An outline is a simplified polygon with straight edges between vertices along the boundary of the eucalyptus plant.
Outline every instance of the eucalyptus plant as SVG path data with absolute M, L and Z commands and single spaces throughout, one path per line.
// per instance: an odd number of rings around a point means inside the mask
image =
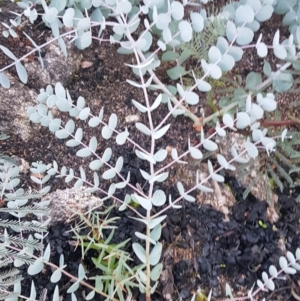
M 179 209 L 183 201 L 194 202 L 196 198 L 190 194 L 195 190 L 213 192 L 207 185 L 208 181 L 224 182 L 224 178 L 220 173 L 221 169 L 235 170 L 235 163 L 247 163 L 249 158 L 256 159 L 261 148 L 269 154 L 275 150 L 277 138 L 285 141 L 287 130 L 275 137 L 268 137 L 266 129 L 260 127 L 260 121 L 266 112 L 273 112 L 277 106 L 276 97 L 272 91 L 287 91 L 293 83 L 293 76 L 286 70 L 291 66 L 297 70 L 299 64 L 297 46 L 299 33 L 297 21 L 293 22 L 291 16 L 285 18 L 291 28 L 291 36 L 286 40 L 280 43 L 280 32 L 276 30 L 271 47 L 265 44 L 262 35 L 254 42 L 254 33 L 259 31 L 260 23 L 270 19 L 274 11 L 284 14 L 297 7 L 297 1 L 244 0 L 227 4 L 217 16 L 208 16 L 202 5 L 208 1 L 197 3 L 186 1 L 146 0 L 142 2 L 135 0 L 69 0 L 35 1 L 23 0 L 17 3 L 24 11 L 7 24 L 3 36 L 17 36 L 13 28 L 21 23 L 24 16 L 33 24 L 39 15 L 52 32 L 54 38 L 42 45 L 37 45 L 32 37 L 27 36 L 35 47 L 30 53 L 19 59 L 3 44 L 0 49 L 14 62 L 0 70 L 0 84 L 5 88 L 10 88 L 10 82 L 4 71 L 14 66 L 21 81 L 26 84 L 29 76 L 21 60 L 31 53 L 38 51 L 40 64 L 44 67 L 41 49 L 50 43 L 57 42 L 63 54 L 67 56 L 66 41 L 74 42 L 81 51 L 88 48 L 94 39 L 103 42 L 99 47 L 105 47 L 102 35 L 107 28 L 113 29 L 108 42 L 119 45 L 117 52 L 124 55 L 133 54 L 136 62 L 126 64 L 136 76 L 136 80 L 127 79 L 128 84 L 143 91 L 143 99 L 131 100 L 137 111 L 147 117 L 147 124 L 138 122 L 134 125 L 146 137 L 150 137 L 151 143 L 149 149 L 142 148 L 127 129 L 120 131 L 118 127 L 118 116 L 113 112 L 109 117 L 108 122 L 104 122 L 104 108 L 94 114 L 83 97 L 73 100 L 69 92 L 58 82 L 53 86 L 41 87 L 36 106 L 28 108 L 27 113 L 31 121 L 48 128 L 59 139 L 67 139 L 66 146 L 79 148 L 75 155 L 81 158 L 90 158 L 89 168 L 94 178 L 89 180 L 83 167 L 78 171 L 66 166 L 59 167 L 55 160 L 51 165 L 37 165 L 36 170 L 48 174 L 42 180 L 35 177 L 34 182 L 42 185 L 53 176 L 64 177 L 66 182 L 74 181 L 74 188 L 86 187 L 85 192 L 93 193 L 99 191 L 104 194 L 103 201 L 110 199 L 122 204 L 118 210 L 132 210 L 136 215 L 132 218 L 146 226 L 145 233 L 135 232 L 139 242 L 132 243 L 132 249 L 141 262 L 134 280 L 138 286 L 141 293 L 145 293 L 147 301 L 151 301 L 151 295 L 156 289 L 163 266 L 160 260 L 163 249 L 161 238 L 162 225 L 170 208 Z M 253 72 L 248 75 L 245 90 L 218 112 L 200 119 L 187 108 L 200 102 L 200 92 L 207 93 L 212 89 L 211 81 L 218 80 L 241 60 L 246 47 L 254 49 L 259 57 L 267 58 L 270 49 L 283 63 L 275 70 L 266 62 L 264 68 L 267 79 L 263 82 L 261 77 Z M 186 188 L 179 180 L 177 187 L 180 196 L 175 198 L 161 189 L 155 189 L 155 184 L 168 180 L 170 167 L 176 164 L 184 164 L 187 156 L 200 161 L 203 157 L 203 150 L 215 153 L 219 165 L 215 168 L 211 161 L 207 161 L 209 175 L 201 181 L 197 175 L 193 188 Z M 163 139 L 171 126 L 170 118 L 183 115 L 191 118 L 200 134 L 197 144 L 192 146 L 188 138 L 188 150 L 180 154 L 174 147 L 171 152 L 172 162 L 163 164 L 168 156 L 167 150 L 163 148 L 155 151 L 158 140 Z M 147 170 L 140 169 L 142 177 L 149 185 L 147 193 L 130 183 L 130 172 L 124 177 L 122 173 L 124 158 L 120 155 L 112 165 L 112 149 L 108 146 L 100 156 L 96 151 L 98 143 L 103 139 L 121 145 L 127 142 L 135 146 L 135 155 L 149 164 Z M 222 32 L 213 45 L 203 45 L 202 50 L 207 49 L 207 57 L 203 56 L 204 50 L 199 54 L 200 72 L 185 69 L 184 64 L 191 54 L 186 50 L 197 34 L 201 43 L 205 43 L 205 29 L 212 21 L 216 17 L 224 27 Z M 231 131 L 235 131 L 248 129 L 250 134 L 245 143 L 245 149 L 238 152 L 235 146 L 231 146 L 231 158 L 227 158 L 218 152 L 217 136 L 224 137 Z M 174 85 L 165 85 L 156 74 L 156 69 L 164 62 L 173 62 L 174 66 L 166 71 Z M 101 127 L 100 131 L 85 144 L 83 129 L 75 126 L 78 119 L 85 121 L 92 128 Z M 170 112 L 156 125 L 152 122 L 155 111 L 160 105 L 167 105 Z M 40 272 L 46 259 L 45 255 L 35 259 L 28 269 L 32 274 Z M 74 292 L 86 276 L 80 264 L 77 280 L 69 290 L 75 300 Z M 204 133 L 203 124 L 216 119 L 214 134 Z M 54 277 L 57 283 L 66 266 L 62 259 Z M 133 193 L 121 199 L 116 192 L 129 186 Z M 272 289 L 272 283 L 264 273 L 263 278 L 265 284 L 257 283 L 260 288 Z M 103 279 L 96 276 L 94 291 L 102 293 Z M 193 78 L 193 84 L 185 87 L 183 79 L 189 72 Z M 132 200 L 145 209 L 146 215 L 141 214 L 131 204 Z M 64 123 L 56 111 L 68 113 L 68 119 Z M 106 192 L 100 186 L 100 181 L 109 181 L 110 185 Z M 154 89 L 157 93 L 156 100 L 150 101 L 150 94 Z M 274 89 L 267 92 L 263 90 L 271 83 Z M 60 299 L 57 286 L 53 300 Z M 37 13 L 39 4 L 43 9 L 44 13 Z M 93 28 L 98 30 L 97 36 L 93 36 Z M 282 268 L 289 271 L 286 263 Z M 68 28 L 66 32 L 62 32 L 62 27 Z M 272 268 L 272 276 L 277 275 Z

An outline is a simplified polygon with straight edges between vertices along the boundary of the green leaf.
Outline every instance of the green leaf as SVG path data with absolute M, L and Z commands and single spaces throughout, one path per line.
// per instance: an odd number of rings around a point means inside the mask
M 262 83 L 262 78 L 260 74 L 256 72 L 251 72 L 247 75 L 246 80 L 246 88 L 250 90 L 254 90 L 258 85 Z
M 163 53 L 162 56 L 161 60 L 166 62 L 169 61 L 175 61 L 179 56 L 179 54 L 177 52 L 173 51 L 167 51 Z
M 271 66 L 268 61 L 264 60 L 264 62 L 263 71 L 266 76 L 269 77 L 271 76 L 272 72 Z
M 181 66 L 177 66 L 167 70 L 167 73 L 169 77 L 173 80 L 176 80 L 182 76 L 183 76 L 187 73 L 183 67 Z

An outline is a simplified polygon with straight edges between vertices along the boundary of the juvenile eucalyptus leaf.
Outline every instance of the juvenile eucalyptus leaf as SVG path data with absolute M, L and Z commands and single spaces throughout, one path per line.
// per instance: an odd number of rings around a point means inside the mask
M 182 76 L 183 76 L 188 72 L 181 66 L 177 66 L 167 70 L 167 73 L 169 77 L 173 80 L 176 80 Z
M 157 108 L 160 104 L 162 100 L 162 94 L 159 94 L 154 102 L 150 108 L 150 110 L 151 112 Z
M 0 83 L 2 87 L 7 89 L 10 88 L 10 82 L 8 78 L 4 73 L 0 72 Z
M 147 236 L 147 235 L 144 234 L 139 232 L 135 232 L 135 234 L 139 239 L 143 240 L 148 241 L 154 245 L 157 243 L 152 239 L 153 238 Z
M 258 150 L 256 146 L 248 139 L 245 144 L 247 150 L 248 156 L 252 158 L 256 158 L 258 155 Z
M 26 70 L 23 65 L 20 62 L 16 62 L 16 67 L 17 73 L 21 81 L 25 84 L 26 84 L 28 79 L 28 75 Z
M 181 182 L 177 182 L 177 188 L 181 196 L 184 195 L 184 188 Z
M 145 250 L 141 245 L 137 243 L 133 243 L 132 246 L 133 249 L 135 253 L 142 263 L 146 264 L 146 254 Z
M 156 162 L 160 162 L 164 161 L 167 156 L 167 151 L 165 149 L 161 149 L 154 154 L 154 158 Z
M 222 56 L 221 52 L 220 51 L 217 47 L 213 45 L 214 46 L 211 46 L 208 52 L 208 57 L 209 55 L 210 62 L 214 64 L 221 60 Z
M 151 175 L 145 171 L 141 169 L 139 169 L 141 173 L 141 175 L 142 175 L 144 179 L 148 181 L 151 177 Z
M 75 188 L 73 189 L 78 189 L 83 186 L 83 180 L 82 179 L 78 179 L 75 183 L 73 187 Z
M 151 240 L 152 238 L 155 242 L 159 240 L 161 236 L 162 228 L 161 224 L 159 224 L 155 227 L 154 227 L 150 234 Z
M 170 126 L 170 124 L 167 125 L 157 131 L 153 133 L 153 138 L 157 140 L 158 138 L 159 140 L 162 136 L 166 135 L 165 134 L 168 130 Z
M 147 112 L 147 108 L 146 107 L 142 105 L 138 102 L 132 99 L 132 102 L 137 109 L 142 113 L 143 113 Z
M 90 127 L 95 127 L 99 125 L 101 121 L 98 117 L 94 117 L 90 119 L 88 124 L 89 124 Z
M 72 27 L 73 25 L 73 20 L 75 13 L 74 9 L 70 7 L 70 8 L 67 9 L 64 14 L 63 18 L 63 22 L 66 27 Z
M 101 133 L 103 138 L 107 140 L 110 139 L 111 135 L 112 137 L 113 131 L 109 128 L 110 127 L 106 125 L 106 126 L 103 127 Z
M 235 62 L 237 62 L 242 59 L 243 53 L 243 49 L 237 46 L 231 46 L 228 50 L 228 54 L 234 58 Z
M 226 39 L 224 37 L 220 36 L 219 36 L 217 40 L 217 44 L 216 45 L 217 47 L 220 51 L 222 55 L 226 53 L 228 50 L 228 43 Z
M 76 291 L 77 291 L 77 290 L 79 287 L 80 282 L 78 281 L 75 282 L 68 288 L 67 293 L 72 293 Z
M 192 38 L 193 30 L 191 24 L 187 21 L 184 20 L 180 22 L 178 26 L 179 30 L 180 30 L 181 36 L 182 41 L 187 42 L 189 42 Z
M 92 154 L 90 149 L 87 147 L 84 148 L 77 151 L 76 156 L 81 157 L 87 157 L 91 155 Z
M 243 46 L 248 44 L 252 42 L 253 40 L 254 34 L 253 30 L 247 27 L 238 27 L 237 30 L 237 38 L 236 40 L 237 44 Z
M 10 58 L 15 61 L 19 60 L 17 58 L 9 49 L 2 45 L 0 45 L 0 48 L 4 53 L 5 54 Z
M 165 204 L 166 200 L 166 196 L 163 190 L 156 190 L 153 195 L 151 201 L 154 206 L 159 207 Z
M 151 130 L 143 124 L 138 122 L 135 124 L 137 129 L 144 134 L 148 136 L 152 135 L 151 134 Z
M 218 163 L 219 161 L 220 166 L 224 167 L 226 170 L 228 167 L 228 163 L 225 157 L 220 154 L 218 154 L 217 157 Z
M 183 3 L 177 2 L 179 1 L 176 1 L 172 2 L 171 6 L 172 16 L 175 20 L 180 21 L 184 16 L 184 8 L 182 4 Z
M 194 105 L 198 104 L 199 100 L 199 96 L 194 92 L 190 91 L 186 91 L 185 90 L 184 95 L 186 102 L 190 105 Z
M 88 294 L 86 297 L 86 300 L 93 300 L 93 299 L 95 295 L 95 290 L 93 290 L 89 293 Z
M 272 4 L 270 3 L 266 3 L 265 5 L 261 7 L 259 11 L 256 13 L 255 17 L 259 22 L 263 22 L 267 20 L 272 16 L 274 9 Z
M 215 181 L 220 182 L 224 182 L 224 180 L 225 180 L 223 176 L 219 175 L 220 174 L 213 173 L 211 176 L 211 178 Z
M 237 30 L 235 25 L 232 21 L 228 20 L 230 21 L 227 21 L 226 28 L 226 34 L 227 38 L 231 43 L 234 40 L 237 34 Z
M 262 58 L 267 56 L 268 52 L 268 49 L 266 44 L 262 42 L 263 43 L 258 43 L 260 44 L 256 47 L 258 56 Z
M 170 61 L 175 61 L 179 56 L 180 55 L 176 52 L 174 51 L 165 51 L 162 55 L 161 61 L 162 59 L 163 63 L 165 60 L 165 62 Z
M 213 64 L 209 64 L 210 75 L 213 79 L 217 79 L 221 78 L 222 74 L 222 72 L 221 68 L 217 65 Z
M 239 129 L 243 129 L 250 125 L 250 118 L 248 114 L 244 112 L 238 112 L 237 114 L 237 118 L 236 127 Z
M 166 172 L 162 173 L 150 178 L 149 181 L 149 183 L 152 183 L 156 181 L 158 182 L 162 182 L 166 180 L 168 178 L 169 172 Z
M 200 14 L 196 12 L 192 12 L 191 11 L 190 16 L 192 23 L 193 30 L 196 32 L 201 32 L 203 30 L 204 26 L 204 20 L 201 14 Z
M 58 270 L 55 270 L 50 279 L 51 282 L 54 283 L 58 282 L 61 278 L 62 274 L 61 269 L 56 269 Z
M 210 151 L 214 151 L 218 149 L 218 147 L 216 143 L 210 140 L 207 140 L 207 139 L 203 141 L 203 146 L 206 150 Z
M 151 163 L 156 164 L 156 162 L 154 158 L 138 150 L 135 150 L 135 152 L 137 156 L 138 157 L 143 160 L 146 160 Z
M 224 114 L 222 119 L 224 124 L 230 128 L 233 129 L 234 127 L 234 121 L 232 117 L 227 113 Z
M 79 114 L 79 118 L 82 120 L 86 120 L 89 116 L 90 112 L 90 108 L 89 107 L 85 107 L 87 108 L 82 109 Z
M 160 259 L 162 251 L 162 244 L 159 242 L 157 242 L 155 246 L 153 248 L 150 254 L 149 259 L 150 264 L 153 266 L 157 265 Z
M 89 147 L 92 152 L 95 152 L 97 148 L 98 145 L 96 137 L 92 137 L 89 143 Z
M 210 188 L 200 184 L 197 186 L 198 191 L 199 190 L 205 192 L 213 192 L 213 189 Z
M 133 200 L 134 200 L 141 205 L 144 209 L 149 210 L 153 209 L 152 208 L 152 205 L 151 200 L 145 198 L 135 194 L 134 194 L 132 195 L 131 195 Z
M 106 180 L 109 180 L 115 177 L 116 175 L 116 170 L 114 168 L 110 168 L 112 169 L 109 169 L 102 174 L 102 178 Z
M 151 229 L 155 228 L 158 224 L 162 224 L 161 223 L 166 217 L 166 215 L 162 215 L 164 216 L 160 216 L 156 218 L 151 219 L 151 220 L 149 224 L 149 228 Z
M 242 23 L 246 22 L 247 23 L 251 23 L 254 19 L 254 12 L 251 6 L 246 4 L 247 5 L 239 5 L 238 9 L 237 7 L 235 18 L 236 17 L 235 21 L 238 23 Z
M 123 145 L 126 141 L 126 140 L 129 135 L 127 128 L 126 127 L 125 131 L 119 133 L 116 137 L 116 143 L 119 145 Z
M 197 87 L 199 90 L 199 91 L 203 92 L 207 92 L 211 90 L 211 85 L 207 82 L 203 80 L 200 80 L 196 82 L 198 83 Z
M 30 265 L 29 266 L 27 271 L 29 275 L 35 275 L 41 272 L 44 267 L 43 258 L 39 258 L 37 259 L 36 259 L 34 263 Z
M 53 298 L 52 301 L 59 301 L 60 299 L 59 292 L 59 288 L 57 284 L 55 287 L 55 289 L 53 294 Z

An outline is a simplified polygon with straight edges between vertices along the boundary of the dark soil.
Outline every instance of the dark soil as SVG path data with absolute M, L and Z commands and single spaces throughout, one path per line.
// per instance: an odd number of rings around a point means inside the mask
M 167 212 L 168 217 L 162 232 L 164 251 L 161 259 L 164 265 L 163 275 L 152 300 L 164 300 L 169 296 L 174 300 L 190 300 L 193 293 L 200 287 L 207 294 L 212 288 L 214 298 L 225 298 L 225 284 L 228 282 L 232 288 L 235 296 L 245 295 L 257 279 L 261 279 L 261 273 L 267 270 L 272 263 L 278 268 L 278 259 L 288 251 L 294 252 L 300 245 L 300 205 L 296 203 L 295 199 L 300 191 L 296 189 L 291 192 L 287 190 L 280 194 L 276 209 L 279 214 L 279 220 L 271 225 L 267 216 L 267 203 L 250 195 L 244 201 L 242 195 L 244 190 L 234 178 L 226 177 L 226 183 L 235 194 L 238 203 L 232 208 L 227 220 L 223 214 L 215 210 L 210 206 L 193 203 L 183 202 L 181 210 Z M 92 62 L 92 67 L 79 70 L 69 81 L 67 87 L 73 99 L 83 96 L 94 114 L 98 114 L 99 110 L 104 106 L 106 122 L 112 112 L 118 115 L 118 130 L 123 131 L 127 126 L 131 138 L 143 148 L 149 148 L 150 141 L 136 129 L 135 124 L 126 122 L 126 116 L 136 115 L 140 122 L 147 124 L 147 116 L 138 113 L 132 104 L 131 99 L 142 100 L 144 97 L 141 91 L 127 84 L 126 79 L 135 79 L 130 70 L 123 65 L 129 58 L 117 54 L 115 45 L 99 46 L 96 42 L 90 48 L 82 53 L 82 61 Z M 35 136 L 25 144 L 18 136 L 12 136 L 0 144 L 0 152 L 23 158 L 28 162 L 41 161 L 48 163 L 56 160 L 59 166 L 71 167 L 77 172 L 82 165 L 88 171 L 89 159 L 82 159 L 75 156 L 77 148 L 67 148 L 64 141 L 54 137 L 47 129 L 32 125 L 35 129 Z M 50 227 L 45 242 L 51 245 L 51 262 L 58 264 L 60 254 L 64 254 L 64 260 L 67 265 L 66 271 L 77 277 L 79 262 L 85 265 L 90 277 L 100 272 L 94 268 L 91 259 L 96 253 L 91 251 L 82 261 L 80 248 L 75 248 L 73 235 L 68 224 L 59 223 Z M 124 166 L 122 172 L 124 176 L 131 172 L 131 184 L 143 186 L 145 182 L 140 173 L 139 169 L 147 170 L 148 165 L 135 156 L 133 146 L 128 144 L 121 146 L 101 138 L 100 129 L 89 128 L 86 123 L 78 121 L 76 126 L 84 129 L 84 140 L 87 144 L 92 135 L 98 138 L 97 154 L 101 155 L 110 146 L 114 155 L 109 163 L 114 165 L 119 156 L 124 156 Z M 156 144 L 157 150 L 168 146 L 175 147 L 179 154 L 186 150 L 188 137 L 193 141 L 196 137 L 191 121 L 181 116 L 169 120 L 171 126 L 163 141 L 159 140 Z M 143 227 L 131 218 L 132 212 L 121 213 L 114 208 L 110 215 L 120 217 L 113 241 L 119 243 L 130 237 L 132 239 L 125 249 L 134 257 L 131 247 L 131 243 L 136 242 L 135 230 L 143 233 Z M 259 294 L 259 299 L 265 298 L 271 300 L 296 300 L 294 292 L 299 296 L 299 273 L 290 277 L 286 281 L 276 280 L 276 289 L 274 293 Z M 31 280 L 34 279 L 39 295 L 45 287 L 48 291 L 46 300 L 52 300 L 55 284 L 50 282 L 51 270 L 47 266 L 39 276 L 29 277 L 24 266 L 22 273 L 23 277 L 22 294 L 29 295 Z M 237 69 L 243 80 L 247 72 L 245 66 L 251 70 L 261 70 L 261 61 L 256 60 L 250 53 Z M 18 58 L 26 53 L 25 41 L 21 39 L 17 41 L 9 40 L 9 47 Z M 65 275 L 59 284 L 60 294 L 64 300 L 71 300 L 70 294 L 65 293 L 72 283 Z M 153 122 L 156 126 L 168 112 L 168 108 L 162 104 L 153 115 Z M 54 177 L 49 183 L 52 191 L 74 186 Z M 30 32 L 32 36 L 38 37 L 42 25 L 26 24 L 26 33 Z M 169 183 L 163 187 L 167 194 L 171 194 L 173 199 L 178 196 L 178 190 Z M 26 173 L 21 175 L 23 182 L 35 188 Z M 142 301 L 146 298 L 135 289 L 133 299 Z M 83 296 L 84 287 L 76 292 L 77 300 L 84 300 Z M 0 52 L 0 67 L 8 64 Z M 157 95 L 151 92 L 149 101 L 154 102 Z M 92 300 L 105 300 L 101 297 L 97 296 Z M 106 189 L 110 183 L 104 183 L 102 188 Z M 122 192 L 121 198 L 132 190 Z M 7 18 L 7 14 L 0 14 L 0 18 Z M 63 115 L 62 119 L 66 121 L 68 117 Z M 135 263 L 139 263 L 138 259 L 134 258 Z M 39 45 L 45 41 L 39 40 Z M 0 44 L 4 43 L 1 37 Z M 34 87 L 38 90 L 42 87 Z M 0 218 L 5 219 L 6 215 Z

